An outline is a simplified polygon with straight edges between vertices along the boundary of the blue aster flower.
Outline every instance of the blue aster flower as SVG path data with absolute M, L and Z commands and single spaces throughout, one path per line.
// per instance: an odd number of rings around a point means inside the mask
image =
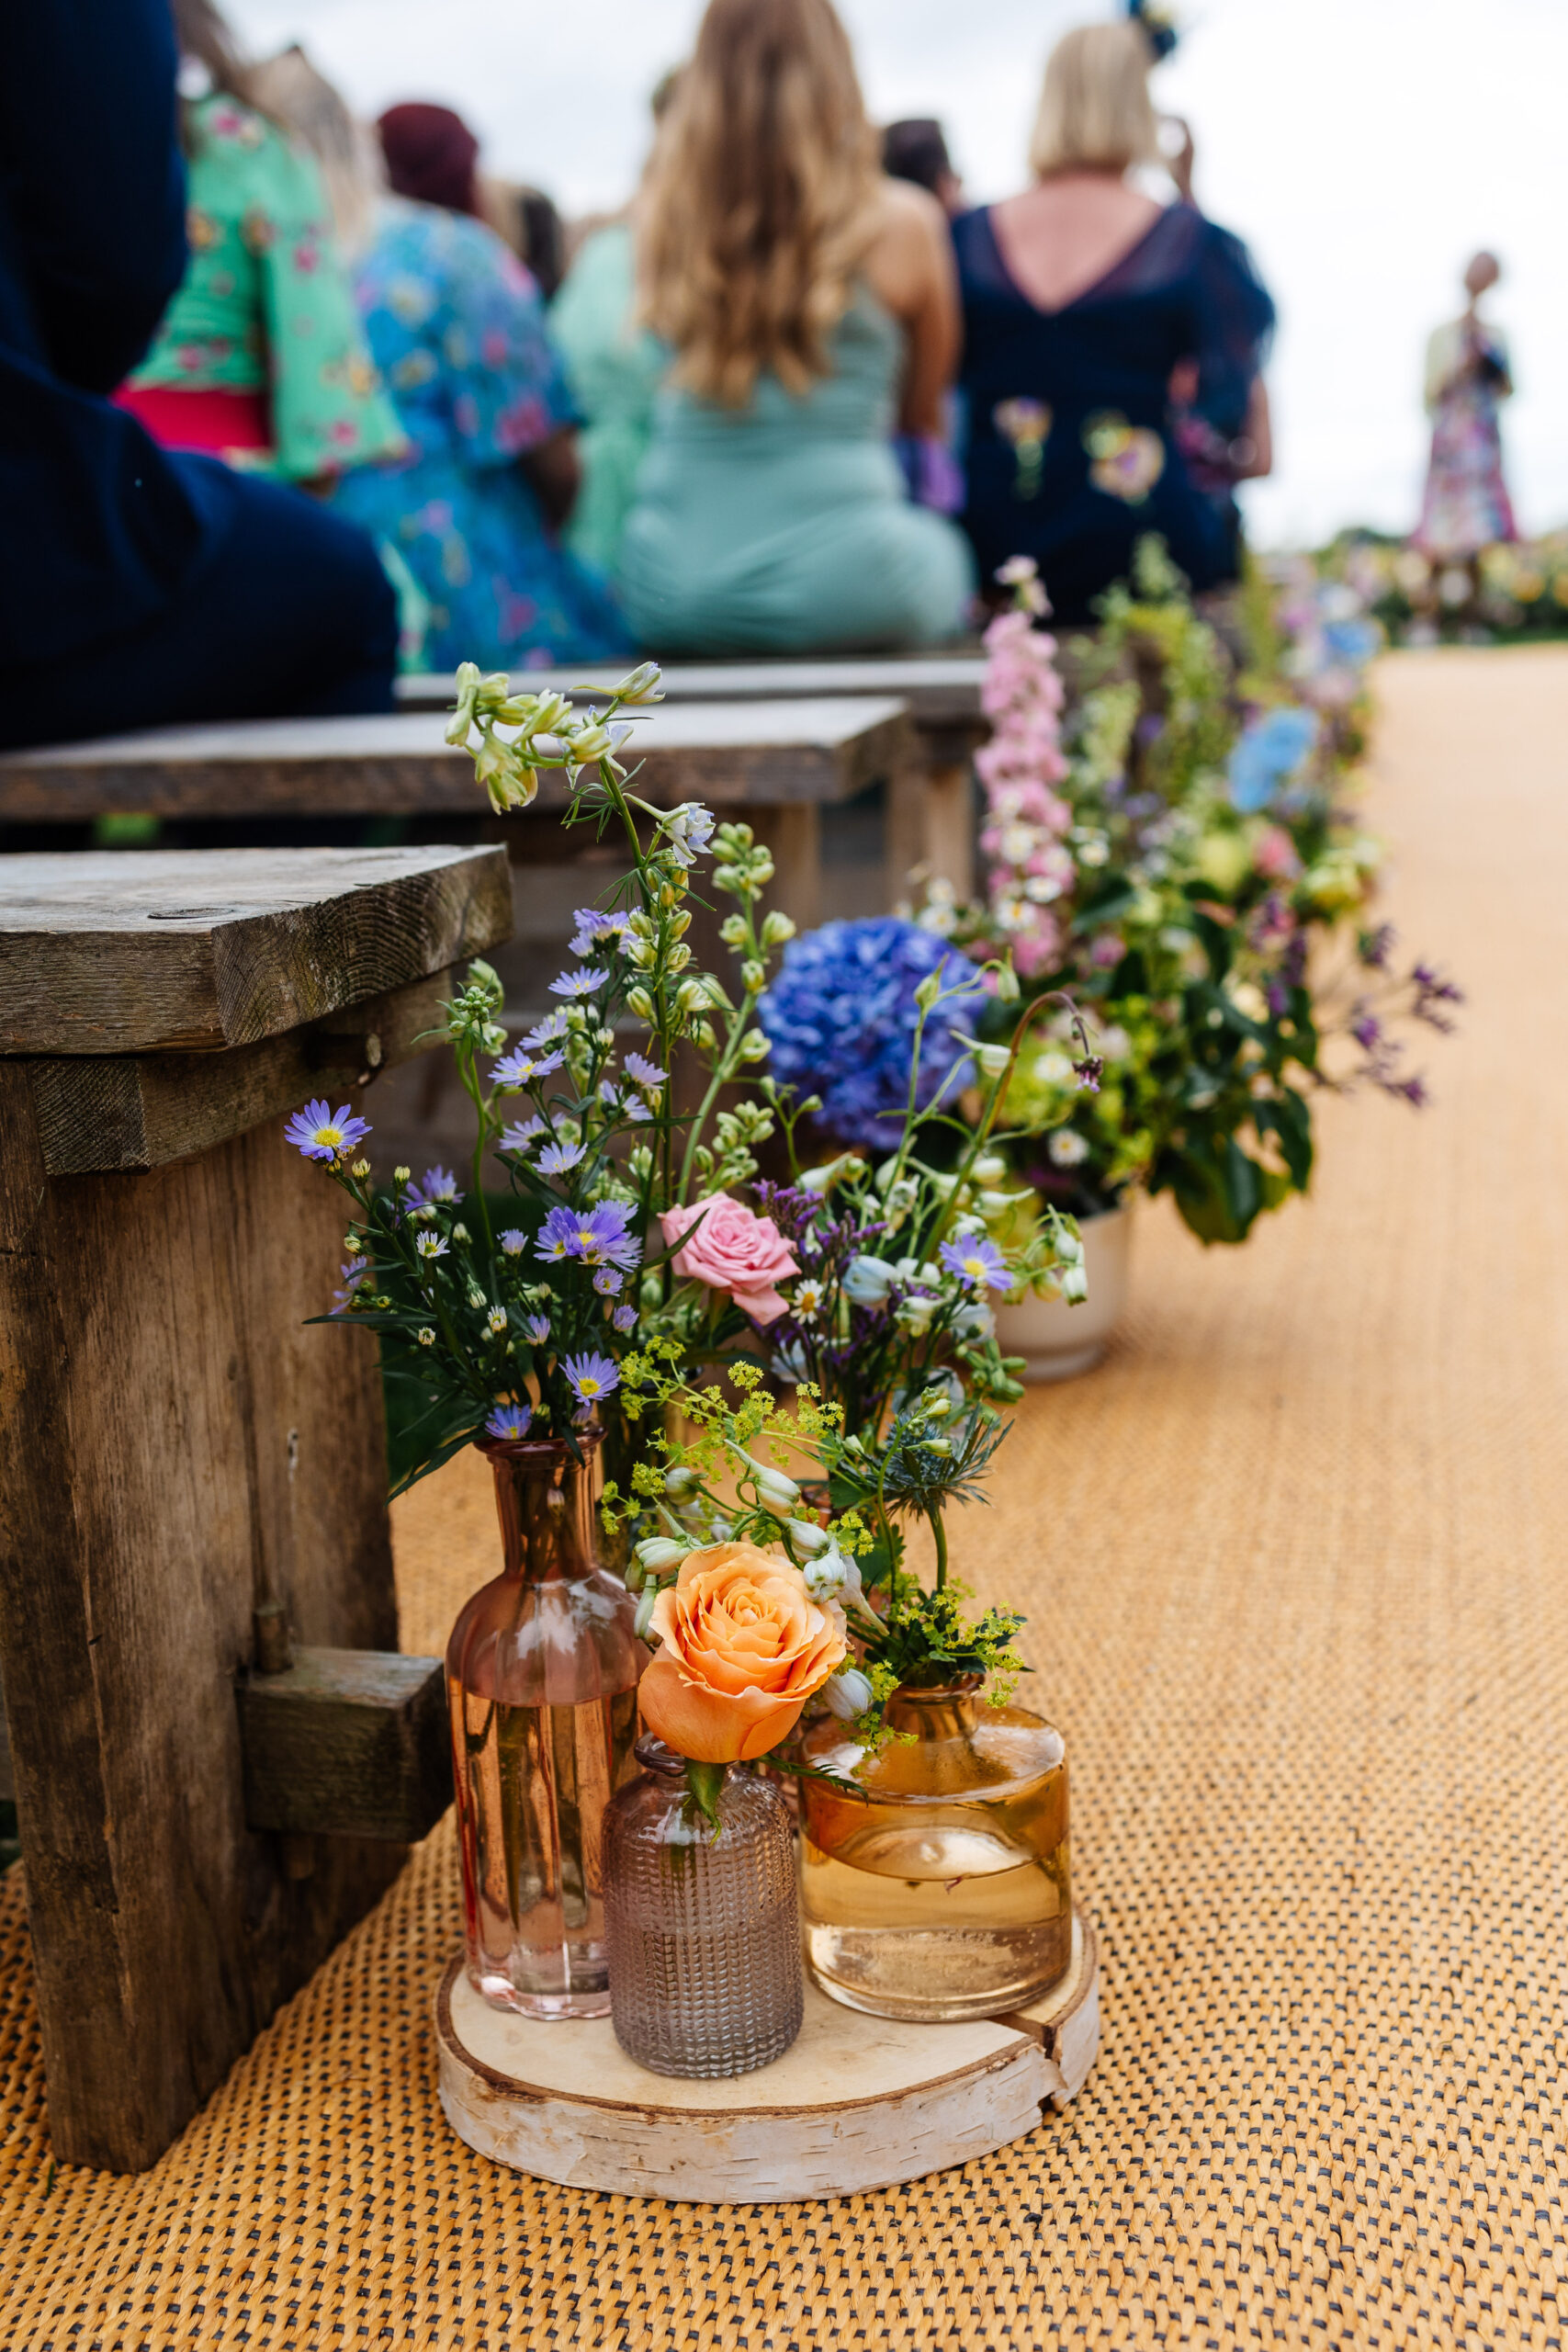
M 526 1435 L 532 1419 L 532 1408 L 525 1404 L 510 1404 L 500 1407 L 489 1415 L 485 1423 L 486 1431 L 494 1438 L 503 1441 L 520 1441 Z
M 942 1266 L 976 1288 L 994 1287 L 1006 1290 L 1010 1279 L 1005 1261 L 997 1247 L 987 1238 L 976 1235 L 946 1241 L 942 1244 L 939 1254 Z
M 525 1035 L 521 1042 L 523 1048 L 528 1051 L 536 1051 L 564 1037 L 569 1030 L 564 1009 L 554 1010 Z
M 653 1091 L 662 1088 L 667 1081 L 667 1074 L 655 1063 L 635 1051 L 628 1051 L 625 1057 L 625 1067 L 626 1073 L 638 1086 Z
M 593 1352 L 584 1352 L 566 1358 L 562 1368 L 570 1385 L 581 1403 L 589 1407 L 619 1386 L 619 1372 L 611 1359 Z
M 606 974 L 595 967 L 589 967 L 560 974 L 548 985 L 550 992 L 569 999 L 579 1000 L 592 996 L 604 983 Z
M 543 1117 L 533 1115 L 525 1121 L 510 1125 L 502 1131 L 499 1147 L 502 1151 L 525 1153 L 541 1134 L 547 1130 Z
M 558 1176 L 568 1172 L 581 1162 L 585 1154 L 585 1148 L 580 1144 L 557 1143 L 552 1145 L 540 1154 L 537 1163 L 540 1172 L 549 1176 Z
M 541 1347 L 549 1340 L 550 1325 L 548 1317 L 544 1315 L 536 1314 L 525 1318 L 523 1324 L 524 1332 L 530 1344 L 536 1347 Z
M 629 930 L 629 916 L 624 912 L 607 912 L 593 909 L 579 909 L 574 912 L 575 933 L 570 944 L 570 952 L 580 956 L 590 955 L 598 944 L 607 939 L 619 943 Z
M 637 1311 L 635 1306 L 626 1301 L 615 1308 L 611 1319 L 614 1328 L 622 1334 L 627 1334 L 634 1329 L 637 1319 Z
M 285 1139 L 309 1159 L 330 1163 L 345 1156 L 371 1129 L 367 1122 L 350 1114 L 349 1105 L 344 1105 L 334 1114 L 325 1099 L 315 1099 L 291 1116 L 285 1126 Z
M 916 1106 L 923 1111 L 954 1071 L 948 1102 L 969 1080 L 964 1044 L 950 1024 L 974 1021 L 987 996 L 967 958 L 919 926 L 895 917 L 831 922 L 790 943 L 777 981 L 759 1001 L 758 1014 L 773 1046 L 772 1069 L 780 1082 L 822 1096 L 819 1124 L 847 1141 L 890 1149 L 901 1137 L 918 1012 L 914 991 L 931 973 L 941 974 L 943 988 L 972 984 L 926 1021 Z
M 1269 806 L 1278 790 L 1303 766 L 1316 742 L 1319 720 L 1314 712 L 1299 707 L 1276 707 L 1247 729 L 1235 745 L 1227 766 L 1232 806 L 1241 814 L 1256 814 Z
M 504 1229 L 500 1237 L 502 1251 L 509 1256 L 520 1255 L 526 1244 L 526 1236 L 522 1230 L 515 1228 Z

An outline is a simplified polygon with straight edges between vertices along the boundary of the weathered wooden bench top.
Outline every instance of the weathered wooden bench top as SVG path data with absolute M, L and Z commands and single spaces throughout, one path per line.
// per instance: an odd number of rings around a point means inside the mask
M 131 812 L 164 817 L 436 813 L 475 816 L 486 808 L 468 753 L 446 743 L 442 713 L 412 710 L 387 715 L 242 722 L 154 730 L 10 754 L 0 760 L 0 820 L 39 823 Z M 863 695 L 687 704 L 655 707 L 638 722 L 628 751 L 640 765 L 637 790 L 661 806 L 696 796 L 726 807 L 828 803 L 847 799 L 909 757 L 908 720 L 900 697 Z M 561 778 L 545 775 L 536 807 L 557 813 L 569 797 Z
M 0 1054 L 35 1056 L 189 1052 L 243 1046 L 279 1035 L 439 971 L 505 936 L 511 926 L 510 882 L 504 853 L 497 847 L 96 853 L 12 855 L 0 861 Z
M 896 695 L 906 702 L 912 718 L 919 724 L 950 724 L 976 719 L 986 657 L 979 650 L 925 655 L 671 663 L 662 668 L 663 689 L 671 703 Z M 514 674 L 517 689 L 605 692 L 626 673 L 617 667 L 591 665 L 578 669 L 555 669 Z M 400 677 L 396 687 L 400 703 L 410 708 L 451 708 L 455 699 L 455 681 L 449 673 L 421 673 Z

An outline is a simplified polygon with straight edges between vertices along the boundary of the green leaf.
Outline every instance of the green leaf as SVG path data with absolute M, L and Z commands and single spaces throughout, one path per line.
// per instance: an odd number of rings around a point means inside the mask
M 686 1759 L 684 1770 L 685 1782 L 690 1802 L 711 1825 L 715 1841 L 722 1835 L 722 1822 L 718 1807 L 719 1795 L 728 1768 L 726 1764 Z

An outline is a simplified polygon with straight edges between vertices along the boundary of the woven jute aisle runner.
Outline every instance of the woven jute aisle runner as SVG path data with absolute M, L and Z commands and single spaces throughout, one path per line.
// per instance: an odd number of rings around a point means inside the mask
M 964 1573 L 1029 1609 L 1033 1702 L 1065 1730 L 1073 1761 L 1076 1861 L 1104 1939 L 1104 2051 L 1077 2105 L 994 2157 L 908 2188 L 800 2207 L 688 2208 L 547 2188 L 485 2165 L 449 2134 L 434 2101 L 429 1993 L 459 1933 L 451 1829 L 437 1831 L 378 1911 L 274 2025 L 152 2174 L 127 2181 L 51 2167 L 18 1873 L 0 1883 L 0 2344 L 9 2352 L 183 2347 L 716 2347 L 785 2352 L 1055 2346 L 1560 2345 L 1563 2238 L 1564 1770 L 1568 1762 L 1568 1110 L 1562 958 L 1568 896 L 1568 650 L 1403 655 L 1382 665 L 1374 818 L 1397 846 L 1393 895 L 1407 944 L 1444 956 L 1471 990 L 1461 1039 L 1429 1055 L 1437 1107 L 1420 1117 L 1380 1100 L 1325 1108 L 1317 1186 L 1238 1253 L 1202 1252 L 1157 1205 L 1136 1235 L 1132 1323 L 1101 1372 L 1024 1402 L 992 1510 L 963 1514 L 954 1533 Z M 459 1463 L 399 1508 L 404 1646 L 437 1648 L 459 1599 L 493 1567 L 495 1540 L 484 1477 Z

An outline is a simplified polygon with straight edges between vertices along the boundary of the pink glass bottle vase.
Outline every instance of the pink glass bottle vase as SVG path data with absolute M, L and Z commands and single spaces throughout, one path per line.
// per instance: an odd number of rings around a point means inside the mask
M 610 2010 L 602 1866 L 604 1815 L 617 1787 L 636 1775 L 637 1685 L 649 1654 L 634 1632 L 635 1601 L 597 1557 L 591 1471 L 599 1432 L 583 1432 L 580 1464 L 562 1442 L 480 1442 L 493 1470 L 504 1561 L 502 1574 L 472 1596 L 455 1623 L 446 1658 L 464 1891 L 468 1971 L 476 1989 L 496 2006 L 538 2018 L 604 2016 Z

